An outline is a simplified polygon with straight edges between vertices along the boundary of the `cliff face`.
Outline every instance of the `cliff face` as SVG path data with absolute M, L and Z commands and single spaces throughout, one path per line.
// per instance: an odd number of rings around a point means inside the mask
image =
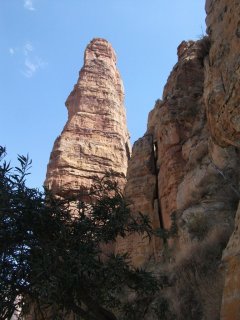
M 170 228 L 172 214 L 176 214 L 178 225 L 178 237 L 175 246 L 175 257 L 182 254 L 189 244 L 198 242 L 207 253 L 209 246 L 213 247 L 218 243 L 214 250 L 219 250 L 222 237 L 219 232 L 227 233 L 233 229 L 235 213 L 235 229 L 223 254 L 223 269 L 216 267 L 214 272 L 218 279 L 214 284 L 208 277 L 204 279 L 204 292 L 212 292 L 212 299 L 219 300 L 216 310 L 208 309 L 204 294 L 197 297 L 196 304 L 208 319 L 216 317 L 225 320 L 239 320 L 240 309 L 240 211 L 237 207 L 240 196 L 239 186 L 240 178 L 240 114 L 239 110 L 240 100 L 240 0 L 207 0 L 206 4 L 208 36 L 196 42 L 183 42 L 178 49 L 178 60 L 165 86 L 162 101 L 158 100 L 149 115 L 147 133 L 134 144 L 132 157 L 129 164 L 126 194 L 132 202 L 133 211 L 148 212 L 154 227 Z M 156 261 L 162 261 L 163 244 L 159 241 L 151 241 L 148 245 L 137 238 L 131 238 L 123 241 L 120 246 L 131 253 L 133 262 L 137 266 L 145 264 L 153 255 Z M 224 280 L 224 286 L 220 317 L 219 310 L 222 293 L 222 284 L 215 283 Z M 196 320 L 200 313 L 193 316 Z M 200 263 L 207 265 L 207 260 Z M 209 288 L 213 285 L 214 289 Z
M 148 215 L 150 218 L 154 227 L 159 228 L 160 226 L 157 195 L 156 164 L 155 155 L 153 147 L 153 139 L 152 134 L 146 134 L 145 136 L 134 143 L 132 156 L 129 162 L 127 177 L 127 183 L 125 189 L 125 195 L 129 201 L 132 214 L 141 212 Z M 122 253 L 127 252 L 130 254 L 132 262 L 134 266 L 141 266 L 154 256 L 157 261 L 160 253 L 161 241 L 157 238 L 152 238 L 150 242 L 148 238 L 135 233 L 125 238 L 118 238 L 116 245 L 116 252 Z
M 205 155 L 204 142 L 206 135 L 202 98 L 204 73 L 203 72 L 203 50 L 201 42 L 183 42 L 178 48 L 178 62 L 171 73 L 163 92 L 163 100 L 158 102 L 149 116 L 148 131 L 152 133 L 157 155 L 158 195 L 160 206 L 160 210 L 164 228 L 169 228 L 171 223 L 171 214 L 180 208 L 183 209 L 191 203 L 192 199 L 184 199 L 178 196 L 180 185 L 187 174 L 193 167 L 195 161 Z M 183 192 L 187 196 L 189 192 Z
M 212 137 L 218 145 L 225 147 L 224 150 L 232 149 L 238 155 L 237 160 L 238 170 L 240 162 L 239 154 L 240 140 L 240 57 L 240 1 L 223 0 L 215 1 L 211 1 L 207 0 L 206 4 L 207 18 L 207 29 L 211 39 L 212 44 L 206 64 L 205 96 L 208 118 L 208 122 Z M 238 209 L 235 220 L 235 229 L 225 250 L 223 256 L 223 263 L 225 267 L 225 283 L 221 315 L 221 319 L 226 320 L 235 320 L 239 319 L 240 311 L 240 261 L 239 257 L 240 251 L 240 209 Z M 235 169 L 229 179 L 232 186 L 232 192 L 236 194 L 240 200 L 239 183 L 239 177 L 235 178 L 238 173 Z
M 124 96 L 123 85 L 118 71 L 116 67 L 116 56 L 114 50 L 105 39 L 93 39 L 86 49 L 84 60 L 84 65 L 79 74 L 79 78 L 73 90 L 67 99 L 66 104 L 68 111 L 68 120 L 61 134 L 56 140 L 54 144 L 47 170 L 45 185 L 55 193 L 61 195 L 78 191 L 80 187 L 88 187 L 91 185 L 93 176 L 103 175 L 106 170 L 112 170 L 123 175 L 119 180 L 120 184 L 124 185 L 128 159 L 130 153 L 129 136 L 126 124 L 126 117 L 124 105 Z
M 223 261 L 225 269 L 225 281 L 223 295 L 221 313 L 221 320 L 238 320 L 240 313 L 240 256 L 239 258 L 240 252 L 240 204 L 236 213 L 235 222 L 235 226 L 234 231 L 230 238 L 229 242 L 223 254 Z
M 240 74 L 240 58 L 239 54 L 240 44 L 240 4 L 239 0 L 207 0 L 206 4 L 207 20 L 206 18 L 207 27 L 207 31 L 211 39 L 211 48 L 206 66 L 205 98 L 207 107 L 208 121 L 212 136 L 220 146 L 226 146 L 233 145 L 240 148 L 240 125 L 239 102 Z
M 217 226 L 224 227 L 233 223 L 233 218 L 236 211 L 237 195 L 232 191 L 238 183 L 239 163 L 239 156 L 237 150 L 232 146 L 222 147 L 211 134 L 211 129 L 207 120 L 208 112 L 204 99 L 205 90 L 204 86 L 206 70 L 203 65 L 207 56 L 210 44 L 209 39 L 206 37 L 196 42 L 182 42 L 178 49 L 178 61 L 170 75 L 164 90 L 162 101 L 158 100 L 154 108 L 149 114 L 147 134 L 134 144 L 132 157 L 129 163 L 127 178 L 126 195 L 132 203 L 132 208 L 135 212 L 139 211 L 148 213 L 153 222 L 153 226 L 170 229 L 173 214 L 177 217 L 179 229 L 178 247 L 200 236 L 196 226 L 201 223 L 207 229 L 202 231 L 206 233 Z M 158 262 L 163 248 L 161 241 L 152 240 L 150 244 L 145 243 L 141 245 L 139 239 L 131 237 L 120 244 L 131 253 L 133 262 L 139 265 L 146 263 L 153 255 Z
M 188 274 L 185 280 L 180 279 L 182 271 L 177 274 L 175 282 L 177 295 L 174 301 L 179 299 L 184 290 L 195 299 L 196 312 L 192 319 L 214 319 L 219 319 L 220 300 L 222 296 L 222 279 L 224 278 L 224 287 L 221 314 L 221 320 L 239 320 L 240 305 L 240 209 L 237 210 L 240 194 L 239 188 L 240 178 L 240 94 L 240 0 L 207 0 L 206 4 L 208 36 L 198 41 L 182 42 L 178 48 L 178 61 L 171 72 L 164 90 L 162 100 L 157 100 L 155 106 L 149 115 L 147 133 L 134 144 L 132 155 L 127 169 L 127 163 L 130 152 L 123 100 L 123 90 L 119 74 L 116 68 L 116 56 L 109 43 L 101 39 L 94 39 L 86 49 L 84 66 L 80 72 L 79 79 L 66 103 L 69 114 L 69 119 L 61 135 L 55 142 L 48 167 L 46 185 L 57 194 L 76 191 L 81 186 L 90 187 L 93 175 L 102 175 L 107 168 L 125 174 L 127 170 L 127 181 L 125 192 L 133 213 L 143 212 L 149 215 L 154 228 L 170 229 L 174 216 L 178 227 L 178 237 L 168 243 L 174 268 L 179 260 L 183 252 L 189 252 L 189 257 L 194 256 L 197 273 L 199 263 L 204 271 L 201 286 L 190 292 L 185 282 L 183 291 L 178 288 L 180 281 L 187 282 Z M 124 239 L 119 238 L 116 244 L 116 252 L 129 252 L 134 266 L 144 266 L 150 261 L 158 262 L 155 267 L 165 263 L 164 253 L 165 243 L 160 238 L 154 238 L 150 241 L 137 235 L 132 235 Z M 220 269 L 221 252 L 229 233 L 234 227 L 235 216 L 235 229 L 225 250 Z M 207 294 L 215 297 L 217 289 L 218 300 L 214 313 L 209 303 Z M 191 250 L 198 250 L 206 261 L 201 261 Z M 214 264 L 208 259 L 214 255 Z M 225 234 L 225 240 L 220 236 L 221 232 Z M 124 178 L 119 182 L 124 184 Z M 209 265 L 210 273 L 206 271 Z M 189 303 L 183 300 L 183 305 Z

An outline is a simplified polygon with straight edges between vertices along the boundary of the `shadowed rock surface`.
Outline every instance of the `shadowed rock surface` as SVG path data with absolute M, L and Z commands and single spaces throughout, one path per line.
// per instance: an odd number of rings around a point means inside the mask
M 214 141 L 226 150 L 231 148 L 238 155 L 237 160 L 238 170 L 233 170 L 232 175 L 228 179 L 232 185 L 232 192 L 238 195 L 238 199 L 240 199 L 239 185 L 240 145 L 240 0 L 207 0 L 206 4 L 207 20 L 206 18 L 207 30 L 210 36 L 212 44 L 206 64 L 205 95 L 209 127 Z M 235 220 L 235 229 L 225 250 L 223 256 L 223 264 L 225 268 L 225 283 L 221 314 L 221 320 L 236 320 L 240 318 L 240 232 L 240 210 L 238 209 Z
M 232 225 L 236 209 L 238 196 L 234 190 L 238 183 L 239 175 L 239 156 L 237 150 L 232 146 L 223 147 L 212 138 L 207 117 L 207 112 L 204 97 L 204 84 L 206 71 L 204 67 L 204 62 L 207 58 L 210 44 L 209 39 L 206 37 L 198 41 L 182 42 L 178 48 L 178 61 L 171 73 L 165 86 L 162 100 L 158 100 L 154 108 L 149 115 L 147 133 L 134 144 L 132 156 L 129 163 L 127 176 L 126 195 L 131 203 L 133 212 L 139 212 L 148 213 L 155 227 L 170 228 L 172 223 L 171 218 L 172 214 L 177 214 L 179 229 L 178 247 L 195 237 L 192 225 L 194 221 L 207 221 L 209 230 L 217 225 L 222 226 Z M 161 256 L 162 246 L 162 241 L 152 241 L 148 244 L 131 235 L 130 239 L 122 239 L 120 246 L 120 251 L 126 250 L 131 253 L 132 259 L 138 266 L 145 263 L 154 255 L 157 262 Z

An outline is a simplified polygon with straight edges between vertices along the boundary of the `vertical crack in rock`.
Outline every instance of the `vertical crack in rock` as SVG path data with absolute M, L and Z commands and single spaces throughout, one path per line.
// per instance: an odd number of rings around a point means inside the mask
M 169 77 L 163 93 L 163 99 L 156 102 L 154 109 L 150 112 L 148 120 L 148 128 L 146 134 L 134 144 L 132 156 L 130 160 L 127 174 L 126 195 L 131 203 L 132 212 L 140 212 L 148 214 L 154 228 L 161 227 L 169 229 L 172 223 L 171 219 L 172 213 L 177 213 L 179 226 L 178 249 L 196 236 L 191 228 L 191 221 L 206 221 L 210 230 L 217 225 L 221 227 L 232 224 L 236 208 L 237 198 L 232 189 L 232 183 L 237 186 L 239 179 L 239 155 L 233 146 L 223 147 L 212 138 L 205 105 L 204 94 L 204 86 L 205 74 L 204 61 L 208 60 L 209 39 L 206 37 L 198 41 L 183 41 L 178 48 L 178 60 Z M 129 252 L 133 263 L 138 266 L 145 265 L 153 256 L 155 261 L 161 259 L 163 245 L 160 240 L 152 239 L 150 243 L 138 236 L 131 236 L 118 242 L 117 249 Z M 235 171 L 231 184 L 219 174 L 219 169 L 226 177 Z
M 112 170 L 123 175 L 119 179 L 119 183 L 124 187 L 128 160 L 130 153 L 129 133 L 127 129 L 124 102 L 124 91 L 122 81 L 119 73 L 116 67 L 116 55 L 110 43 L 103 39 L 96 38 L 91 41 L 85 50 L 84 65 L 79 74 L 79 78 L 71 93 L 67 99 L 66 104 L 68 111 L 68 120 L 61 134 L 56 140 L 54 144 L 47 170 L 45 185 L 56 194 L 61 195 L 68 193 L 72 194 L 78 191 L 80 187 L 90 187 L 93 177 L 103 175 L 105 171 Z
M 90 187 L 93 175 L 102 175 L 106 169 L 111 169 L 124 175 L 127 169 L 127 181 L 125 192 L 133 214 L 140 212 L 149 215 L 153 228 L 171 228 L 171 213 L 177 212 L 178 238 L 170 244 L 173 257 L 176 247 L 179 252 L 190 243 L 199 241 L 219 228 L 227 234 L 233 225 L 236 210 L 235 229 L 231 237 L 222 259 L 225 270 L 225 284 L 222 303 L 221 320 L 239 320 L 240 307 L 240 208 L 236 211 L 239 200 L 240 162 L 240 118 L 239 113 L 240 93 L 240 0 L 207 0 L 206 4 L 208 36 L 198 41 L 183 41 L 178 48 L 178 61 L 171 72 L 164 90 L 162 100 L 157 100 L 154 109 L 149 113 L 147 133 L 134 143 L 132 155 L 127 166 L 130 155 L 129 140 L 123 103 L 123 89 L 119 74 L 116 68 L 116 56 L 109 43 L 102 39 L 94 39 L 86 49 L 84 66 L 80 72 L 79 79 L 66 103 L 68 109 L 69 117 L 62 134 L 55 142 L 48 167 L 47 176 L 45 184 L 57 194 L 76 191 L 81 186 Z M 117 239 L 116 252 L 128 252 L 134 266 L 144 266 L 150 261 L 162 261 L 163 243 L 157 238 L 148 239 L 136 234 Z M 216 269 L 216 274 L 221 273 L 221 269 Z
M 160 228 L 159 221 L 158 201 L 156 198 L 156 173 L 153 144 L 153 134 L 146 134 L 134 143 L 133 148 L 132 156 L 129 162 L 127 174 L 127 183 L 125 189 L 125 195 L 130 205 L 131 213 L 136 214 L 141 213 L 149 215 L 154 228 Z M 160 246 L 158 238 L 154 237 L 149 242 L 148 238 L 138 234 L 132 234 L 124 238 L 118 237 L 116 244 L 116 252 L 121 253 L 128 252 L 134 266 L 141 266 L 145 263 L 152 257 L 157 258 Z
M 154 200 L 155 205 L 157 209 L 159 220 L 159 225 L 161 229 L 164 229 L 164 224 L 161 209 L 161 203 L 159 197 L 159 189 L 158 178 L 159 170 L 157 165 L 158 157 L 158 145 L 156 141 L 154 141 L 152 146 L 154 161 L 154 171 L 156 182 L 155 182 L 156 184 Z

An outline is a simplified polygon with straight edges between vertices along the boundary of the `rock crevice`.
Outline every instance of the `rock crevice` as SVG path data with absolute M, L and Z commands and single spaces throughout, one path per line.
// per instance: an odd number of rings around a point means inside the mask
M 62 195 L 76 192 L 81 187 L 90 187 L 94 175 L 101 175 L 109 169 L 123 174 L 119 181 L 123 188 L 127 176 L 125 192 L 133 214 L 140 212 L 149 215 L 153 228 L 170 228 L 172 223 L 171 216 L 176 214 L 178 226 L 178 237 L 174 245 L 179 251 L 191 242 L 198 241 L 205 233 L 219 229 L 224 230 L 234 225 L 234 217 L 237 211 L 235 222 L 235 230 L 223 255 L 223 263 L 226 267 L 221 320 L 238 320 L 240 312 L 240 235 L 240 211 L 237 207 L 239 201 L 240 165 L 240 118 L 239 113 L 240 93 L 240 0 L 207 0 L 206 4 L 208 36 L 198 41 L 183 41 L 178 48 L 178 62 L 174 67 L 165 85 L 162 99 L 157 100 L 153 110 L 149 113 L 147 131 L 145 135 L 134 143 L 131 159 L 131 153 L 125 115 L 123 85 L 116 64 L 116 54 L 109 43 L 102 39 L 94 39 L 85 50 L 84 65 L 79 74 L 79 78 L 67 100 L 68 120 L 61 135 L 55 141 L 49 164 L 45 183 L 55 194 Z M 116 245 L 116 252 L 129 252 L 134 266 L 144 266 L 150 261 L 162 262 L 163 241 L 155 237 L 150 240 L 139 235 L 131 235 L 125 238 L 118 238 Z

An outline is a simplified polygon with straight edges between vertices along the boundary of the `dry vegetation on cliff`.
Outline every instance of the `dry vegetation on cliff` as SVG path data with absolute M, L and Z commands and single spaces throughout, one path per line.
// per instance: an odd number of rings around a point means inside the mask
M 221 264 L 222 253 L 226 246 L 233 229 L 229 228 L 216 227 L 208 233 L 202 241 L 196 241 L 183 245 L 180 251 L 177 255 L 172 267 L 173 287 L 170 291 L 170 300 L 174 307 L 176 318 L 180 320 L 189 319 L 201 320 L 199 319 L 215 320 L 219 319 L 220 314 L 223 284 L 224 279 Z

